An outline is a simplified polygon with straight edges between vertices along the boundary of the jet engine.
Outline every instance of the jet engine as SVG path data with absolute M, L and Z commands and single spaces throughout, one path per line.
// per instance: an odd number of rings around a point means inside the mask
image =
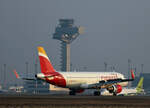
M 84 89 L 80 89 L 75 91 L 78 93 L 80 93 L 84 92 Z
M 114 94 L 115 96 L 118 92 L 119 94 L 122 90 L 122 86 L 120 85 L 112 85 L 112 86 L 107 88 L 107 89 L 109 92 Z
M 35 75 L 35 77 L 41 79 L 41 78 L 45 78 L 45 75 L 43 73 L 39 73 Z
M 70 95 L 76 95 L 76 93 L 80 93 L 84 92 L 84 89 L 70 89 L 69 94 Z

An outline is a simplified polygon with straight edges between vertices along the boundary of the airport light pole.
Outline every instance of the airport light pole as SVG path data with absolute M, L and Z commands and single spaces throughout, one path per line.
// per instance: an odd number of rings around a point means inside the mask
M 4 88 L 6 88 L 6 64 L 4 64 Z
M 131 61 L 132 60 L 128 59 L 128 78 L 130 78 L 130 74 L 131 66 Z M 130 83 L 128 83 L 128 89 L 130 87 Z
M 27 62 L 25 62 L 26 66 L 26 75 L 28 79 L 28 67 L 29 63 Z
M 38 73 L 38 69 L 37 58 L 35 60 L 35 75 Z M 35 94 L 39 93 L 38 92 L 37 90 L 38 82 L 39 81 L 35 80 Z
M 145 72 L 144 71 L 144 64 L 141 64 L 141 73 Z
M 130 77 L 130 73 L 131 65 L 131 61 L 132 60 L 128 59 L 128 77 Z
M 1 69 L 0 80 L 0 82 L 3 82 L 2 81 L 3 77 L 3 75 L 2 77 L 3 73 L 3 67 L 1 65 Z M 0 87 L 2 84 L 2 83 L 0 83 L 1 84 Z
M 107 70 L 107 65 L 109 65 L 105 62 L 104 61 L 105 73 Z

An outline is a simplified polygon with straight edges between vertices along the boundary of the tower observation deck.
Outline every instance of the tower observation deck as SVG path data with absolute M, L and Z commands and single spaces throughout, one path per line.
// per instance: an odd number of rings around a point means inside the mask
M 74 20 L 72 19 L 59 19 L 59 23 L 57 27 L 55 29 L 55 33 L 53 35 L 53 39 L 56 39 L 61 41 L 61 71 L 68 71 L 69 73 L 70 69 L 70 45 L 79 35 L 80 33 L 81 35 L 82 29 L 81 27 L 74 26 Z

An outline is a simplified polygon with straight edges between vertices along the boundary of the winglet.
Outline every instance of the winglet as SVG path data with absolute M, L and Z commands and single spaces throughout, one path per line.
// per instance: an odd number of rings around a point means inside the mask
M 16 71 L 15 68 L 13 71 L 17 79 L 21 78 L 20 77 Z
M 134 71 L 135 70 L 131 69 L 131 75 L 132 79 L 135 79 Z

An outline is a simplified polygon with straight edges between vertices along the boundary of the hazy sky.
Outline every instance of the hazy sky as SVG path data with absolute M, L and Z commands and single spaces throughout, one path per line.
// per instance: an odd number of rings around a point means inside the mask
M 59 70 L 60 60 L 60 42 L 52 39 L 52 35 L 54 32 L 60 18 L 71 18 L 75 19 L 75 25 L 84 27 L 86 31 L 82 35 L 73 42 L 71 46 L 71 60 L 74 69 L 78 70 L 82 70 L 86 66 L 88 71 L 104 71 L 104 61 L 111 65 L 115 65 L 117 70 L 118 71 L 126 74 L 128 70 L 128 66 L 127 62 L 129 57 L 137 68 L 137 72 L 141 72 L 140 66 L 143 62 L 144 66 L 144 72 L 149 72 L 150 70 L 150 15 L 150 0 L 0 0 L 0 50 L 1 54 L 0 59 L 0 66 L 3 71 L 3 64 L 6 63 L 7 65 L 7 78 L 8 80 L 11 76 L 14 80 L 15 78 L 11 70 L 15 69 L 21 74 L 25 74 L 25 62 L 28 61 L 30 65 L 30 73 L 34 73 L 33 64 L 37 55 L 37 46 L 41 45 L 45 48 L 52 62 L 57 70 Z M 3 77 L 2 70 L 1 73 L 1 77 Z

